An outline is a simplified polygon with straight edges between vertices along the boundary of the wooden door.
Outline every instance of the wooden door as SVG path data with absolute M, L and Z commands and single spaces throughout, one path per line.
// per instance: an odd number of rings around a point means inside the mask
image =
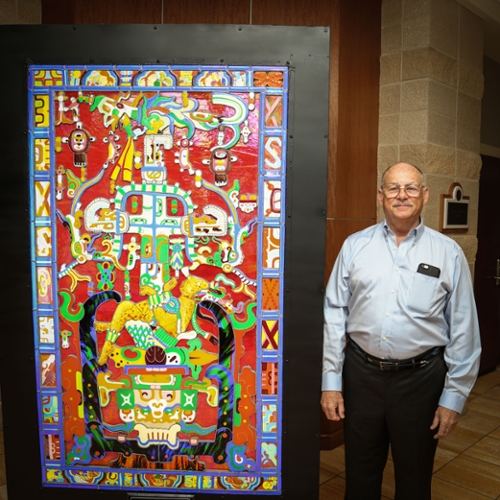
M 480 179 L 478 229 L 478 252 L 476 257 L 474 287 L 481 333 L 482 351 L 480 373 L 485 373 L 494 369 L 500 364 L 500 279 L 495 279 L 495 275 L 500 278 L 500 199 L 497 189 L 500 185 L 500 158 L 482 156 L 483 164 Z

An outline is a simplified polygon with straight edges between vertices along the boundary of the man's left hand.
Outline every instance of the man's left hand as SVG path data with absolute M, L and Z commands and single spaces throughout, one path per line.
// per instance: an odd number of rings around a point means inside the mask
M 459 413 L 444 407 L 438 405 L 432 424 L 430 428 L 432 430 L 437 429 L 437 433 L 434 435 L 434 439 L 441 439 L 446 437 L 453 431 L 457 424 L 460 415 Z

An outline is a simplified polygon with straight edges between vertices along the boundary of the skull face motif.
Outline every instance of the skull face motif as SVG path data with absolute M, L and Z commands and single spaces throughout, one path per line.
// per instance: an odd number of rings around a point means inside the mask
M 134 420 L 134 414 L 133 410 L 124 410 L 120 409 L 120 417 L 122 421 L 127 423 L 129 422 L 133 422 Z
M 196 412 L 195 411 L 185 410 L 182 413 L 182 420 L 187 423 L 190 423 L 194 421 L 196 416 Z
M 95 141 L 95 137 L 92 137 L 83 127 L 82 122 L 77 122 L 76 128 L 71 131 L 68 137 L 62 139 L 62 142 L 68 144 L 69 148 L 74 154 L 74 166 L 85 169 L 87 165 L 87 153 L 90 147 L 90 143 Z
M 214 175 L 215 185 L 220 187 L 228 184 L 228 174 L 232 167 L 232 159 L 228 151 L 225 148 L 219 147 L 213 150 L 211 154 L 209 165 L 209 169 Z

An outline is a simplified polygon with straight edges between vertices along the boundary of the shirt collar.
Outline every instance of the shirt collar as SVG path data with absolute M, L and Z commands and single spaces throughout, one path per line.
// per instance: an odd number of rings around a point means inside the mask
M 420 222 L 418 226 L 410 231 L 409 236 L 411 236 L 415 238 L 415 242 L 417 242 L 422 236 L 425 230 L 425 228 L 422 217 L 420 217 Z M 392 230 L 389 227 L 386 220 L 385 221 L 384 219 L 383 224 L 384 235 L 387 237 L 390 231 L 392 234 Z

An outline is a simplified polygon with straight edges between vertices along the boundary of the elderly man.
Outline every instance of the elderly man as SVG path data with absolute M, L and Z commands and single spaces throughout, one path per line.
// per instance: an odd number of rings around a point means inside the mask
M 390 443 L 394 463 L 397 500 L 430 500 L 433 464 L 438 439 L 446 437 L 455 427 L 468 395 L 477 377 L 480 353 L 479 329 L 470 273 L 464 254 L 453 240 L 423 225 L 420 215 L 429 197 L 428 188 L 423 185 L 423 175 L 419 168 L 407 163 L 397 163 L 383 173 L 378 199 L 384 210 L 385 221 L 347 237 L 334 267 L 326 291 L 324 313 L 325 317 L 322 408 L 330 420 L 344 419 L 346 466 L 346 500 L 380 500 L 383 473 Z

